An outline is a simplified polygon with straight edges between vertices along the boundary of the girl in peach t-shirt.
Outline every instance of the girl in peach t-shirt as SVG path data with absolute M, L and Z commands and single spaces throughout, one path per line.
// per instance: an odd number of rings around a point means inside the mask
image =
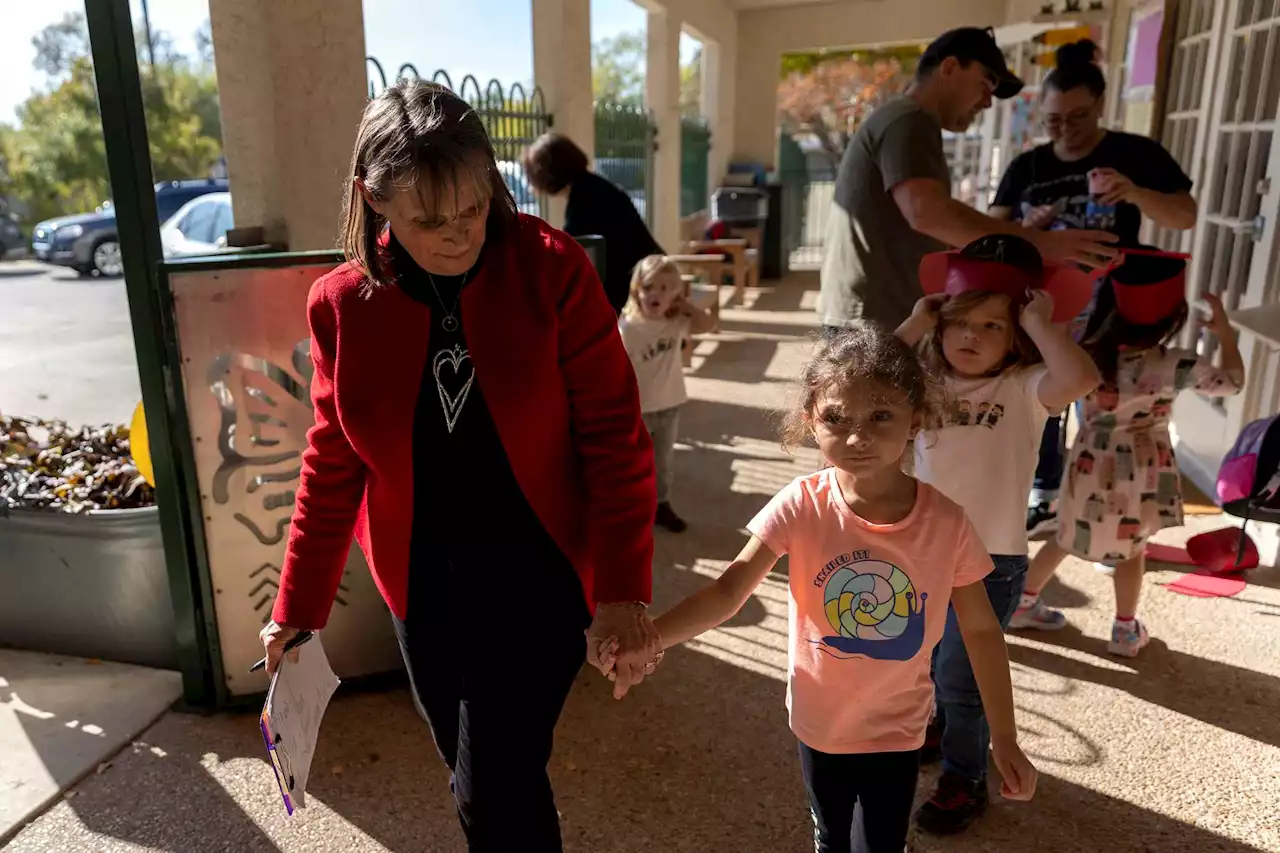
M 903 457 L 931 410 L 934 395 L 917 355 L 904 343 L 871 323 L 858 323 L 832 336 L 802 374 L 802 402 L 792 414 L 786 438 L 792 445 L 813 438 L 831 467 L 789 483 L 748 525 L 752 537 L 722 576 L 655 620 L 665 648 L 691 639 L 731 619 L 782 555 L 789 555 L 789 679 L 787 700 L 820 853 L 851 850 L 854 807 L 863 803 L 865 847 L 871 853 L 901 853 L 905 846 L 925 729 L 932 711 L 931 651 L 941 638 L 949 603 L 955 607 L 990 723 L 994 756 L 1008 799 L 1028 800 L 1034 794 L 1036 771 L 1017 745 L 1008 662 L 1003 635 L 981 581 L 993 566 L 985 548 L 960 506 L 903 472 Z M 612 669 L 611 643 L 600 654 L 603 670 Z

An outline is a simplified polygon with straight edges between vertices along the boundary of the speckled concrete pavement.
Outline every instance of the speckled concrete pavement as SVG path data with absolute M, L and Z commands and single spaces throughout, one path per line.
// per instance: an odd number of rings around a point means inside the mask
M 1237 853 L 1280 848 L 1280 570 L 1260 569 L 1238 598 L 1203 601 L 1161 589 L 1177 572 L 1151 571 L 1142 610 L 1158 640 L 1137 661 L 1119 661 L 1104 654 L 1111 611 L 1110 580 L 1083 563 L 1070 562 L 1046 594 L 1051 603 L 1068 608 L 1071 627 L 1057 635 L 1013 636 L 1010 646 L 1024 746 L 1043 772 L 1035 803 L 996 803 L 982 823 L 960 839 L 913 838 L 914 851 L 1106 851 L 1112 853 Z M 619 704 L 609 699 L 606 682 L 584 672 L 565 709 L 552 768 L 569 852 L 630 853 L 661 851 L 769 853 L 809 849 L 809 822 L 783 707 L 786 617 L 785 571 L 769 578 L 730 625 L 670 654 L 658 677 Z M 442 769 L 404 691 L 342 695 L 326 716 L 305 815 L 285 818 L 252 715 L 170 715 L 5 847 L 11 853 L 90 851 L 285 851 L 289 853 L 458 851 L 462 849 Z M 676 500 L 693 525 L 684 536 L 660 535 L 656 576 L 659 609 L 694 589 L 736 554 L 746 520 L 788 479 L 813 467 L 814 456 L 781 453 L 768 412 L 782 402 L 810 344 L 814 281 L 794 278 L 780 288 L 749 294 L 748 310 L 726 310 L 721 334 L 700 344 L 689 384 L 693 398 L 683 415 Z M 1220 520 L 1200 518 L 1195 524 L 1212 529 Z

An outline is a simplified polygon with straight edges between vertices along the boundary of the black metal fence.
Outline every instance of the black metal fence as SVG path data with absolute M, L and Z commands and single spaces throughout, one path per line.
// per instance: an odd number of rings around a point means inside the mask
M 709 159 L 711 131 L 705 119 L 685 117 L 681 122 L 681 182 L 680 215 L 684 217 L 708 209 Z
M 629 104 L 597 102 L 595 106 L 595 171 L 619 186 L 626 192 L 647 223 L 652 227 L 652 209 L 648 202 L 653 194 L 653 160 L 655 148 L 656 132 L 651 116 L 643 107 Z
M 495 78 L 482 87 L 477 77 L 466 75 L 456 87 L 446 71 L 436 70 L 429 79 L 448 88 L 473 107 L 484 124 L 494 146 L 499 169 L 521 212 L 546 217 L 546 199 L 535 191 L 528 181 L 521 160 L 524 150 L 551 127 L 552 115 L 547 111 L 541 88 L 534 86 L 527 90 L 520 82 L 506 87 Z M 367 57 L 370 98 L 375 97 L 388 86 L 385 69 L 375 57 Z M 422 79 L 415 66 L 407 62 L 398 68 L 395 79 Z

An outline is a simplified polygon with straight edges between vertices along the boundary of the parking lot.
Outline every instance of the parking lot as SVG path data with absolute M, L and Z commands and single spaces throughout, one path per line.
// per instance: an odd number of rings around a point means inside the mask
M 141 397 L 124 280 L 80 276 L 72 270 L 28 261 L 0 262 L 0 414 L 62 419 L 74 425 L 127 422 Z

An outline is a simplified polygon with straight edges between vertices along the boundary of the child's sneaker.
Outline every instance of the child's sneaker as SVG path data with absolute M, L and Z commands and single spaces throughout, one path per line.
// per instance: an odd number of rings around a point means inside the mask
M 984 813 L 990 803 L 986 780 L 974 782 L 952 773 L 943 773 L 930 799 L 917 811 L 916 822 L 921 829 L 935 835 L 952 835 L 963 831 Z
M 1047 631 L 1055 631 L 1064 628 L 1067 620 L 1064 613 L 1053 609 L 1044 604 L 1041 598 L 1037 596 L 1032 599 L 1028 596 L 1024 595 L 1009 624 L 1009 628 L 1015 630 L 1031 629 Z
M 1027 535 L 1032 536 L 1039 534 L 1053 532 L 1058 529 L 1058 515 L 1052 508 L 1050 502 L 1038 502 L 1028 508 L 1026 521 Z
M 663 502 L 658 504 L 655 516 L 655 525 L 674 533 L 683 533 L 687 528 L 687 523 L 677 515 L 669 502 Z
M 1112 637 L 1107 649 L 1110 654 L 1132 658 L 1136 656 L 1150 641 L 1149 633 L 1143 624 L 1137 619 L 1125 621 L 1116 620 L 1113 624 Z

